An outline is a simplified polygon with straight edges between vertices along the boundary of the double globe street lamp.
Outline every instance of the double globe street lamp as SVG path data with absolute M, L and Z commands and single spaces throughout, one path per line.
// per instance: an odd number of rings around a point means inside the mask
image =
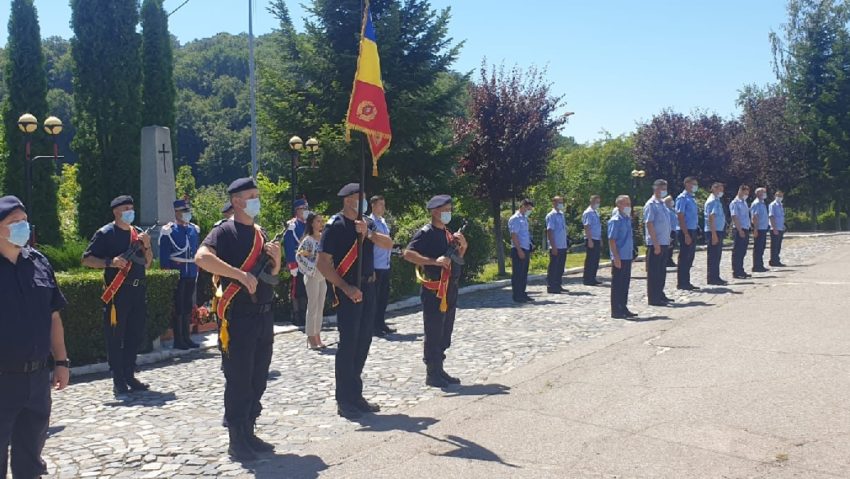
M 17 124 L 20 131 L 24 134 L 25 144 L 25 165 L 26 187 L 26 204 L 30 218 L 32 218 L 34 209 L 32 201 L 33 164 L 36 160 L 45 159 L 54 159 L 54 165 L 61 159 L 65 157 L 58 155 L 58 149 L 57 138 L 63 129 L 63 125 L 61 120 L 55 116 L 50 116 L 44 121 L 43 128 L 46 133 L 52 138 L 53 144 L 53 155 L 43 155 L 31 157 L 31 137 L 38 129 L 38 121 L 36 117 L 28 112 L 19 117 Z M 31 242 L 35 243 L 35 225 L 32 225 L 32 231 Z
M 289 141 L 291 155 L 291 193 L 293 206 L 297 198 L 297 171 L 300 169 L 313 169 L 317 168 L 316 156 L 314 155 L 319 149 L 319 141 L 311 136 L 305 144 L 299 136 L 293 136 Z M 310 166 L 299 166 L 299 161 L 301 153 L 304 149 L 312 155 L 312 161 Z

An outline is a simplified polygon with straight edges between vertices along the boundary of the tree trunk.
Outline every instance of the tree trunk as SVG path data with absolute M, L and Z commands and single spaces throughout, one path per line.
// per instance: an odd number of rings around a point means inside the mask
M 836 227 L 836 231 L 842 231 L 841 216 L 842 209 L 840 204 L 837 200 L 835 203 L 835 211 Z
M 817 209 L 816 205 L 812 205 L 811 214 L 811 218 L 813 227 L 813 231 L 818 231 Z
M 501 211 L 500 201 L 494 198 L 491 202 L 491 212 L 493 216 L 493 220 L 496 252 L 497 256 L 498 274 L 502 276 L 506 275 L 505 258 L 501 219 Z

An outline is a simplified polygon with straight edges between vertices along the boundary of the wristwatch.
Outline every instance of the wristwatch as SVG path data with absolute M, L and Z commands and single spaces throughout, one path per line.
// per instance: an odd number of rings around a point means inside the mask
M 63 360 L 54 360 L 54 367 L 58 367 L 60 366 L 65 367 L 70 369 L 71 362 L 70 359 L 65 359 Z

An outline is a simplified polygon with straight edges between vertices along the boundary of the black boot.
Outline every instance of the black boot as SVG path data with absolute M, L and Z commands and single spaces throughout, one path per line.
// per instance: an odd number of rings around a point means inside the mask
M 245 427 L 243 423 L 238 425 L 231 425 L 229 428 L 229 443 L 228 454 L 234 459 L 238 461 L 247 461 L 256 460 L 257 456 L 247 441 Z
M 259 453 L 274 452 L 275 446 L 263 440 L 256 436 L 254 431 L 255 427 L 255 421 L 250 421 L 246 424 L 245 433 L 246 441 L 252 450 Z
M 427 368 L 426 385 L 433 387 L 442 388 L 447 387 L 449 383 L 442 377 L 441 372 L 441 368 L 440 364 L 436 363 L 428 363 Z
M 190 329 L 191 319 L 191 313 L 190 313 L 183 316 L 181 320 L 181 325 L 183 333 L 183 341 L 185 345 L 192 349 L 198 348 L 201 346 L 193 341 L 192 342 Z
M 456 385 L 461 383 L 461 380 L 459 378 L 453 377 L 447 373 L 443 367 L 442 363 L 440 366 L 440 375 L 447 383 L 451 384 Z

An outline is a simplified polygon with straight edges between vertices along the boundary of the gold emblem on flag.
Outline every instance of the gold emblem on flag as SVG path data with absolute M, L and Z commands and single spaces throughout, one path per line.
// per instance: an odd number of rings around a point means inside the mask
M 358 104 L 356 112 L 358 119 L 366 122 L 370 122 L 376 118 L 378 110 L 374 103 L 368 100 L 363 100 Z

